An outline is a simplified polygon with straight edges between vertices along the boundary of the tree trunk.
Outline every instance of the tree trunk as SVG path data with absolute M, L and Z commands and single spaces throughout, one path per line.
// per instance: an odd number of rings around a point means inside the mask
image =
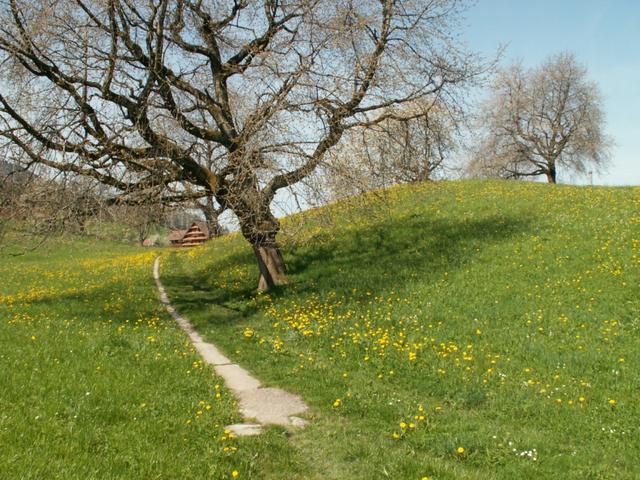
M 208 197 L 205 201 L 205 204 L 200 204 L 200 207 L 204 215 L 209 228 L 210 233 L 212 237 L 217 237 L 222 234 L 222 230 L 218 220 L 218 213 L 215 208 L 212 197 Z
M 555 165 L 551 165 L 547 171 L 546 172 L 547 179 L 549 184 L 550 183 L 555 184 L 556 182 L 556 175 L 557 177 Z
M 255 201 L 243 206 L 242 210 L 238 209 L 234 210 L 240 222 L 241 231 L 246 240 L 251 244 L 257 261 L 260 273 L 258 284 L 258 290 L 267 290 L 279 285 L 283 285 L 287 283 L 285 262 L 279 247 L 276 241 L 276 237 L 280 227 L 279 221 L 272 215 L 268 204 L 263 204 L 259 201 Z
M 147 235 L 147 228 L 140 226 L 139 225 L 138 232 L 138 238 L 139 244 L 140 246 L 144 246 L 144 242 Z
M 277 245 L 260 246 L 255 244 L 253 248 L 258 264 L 260 271 L 260 275 L 258 283 L 258 290 L 262 291 L 270 289 L 278 285 L 283 285 L 288 283 L 286 276 L 286 267 L 280 250 Z

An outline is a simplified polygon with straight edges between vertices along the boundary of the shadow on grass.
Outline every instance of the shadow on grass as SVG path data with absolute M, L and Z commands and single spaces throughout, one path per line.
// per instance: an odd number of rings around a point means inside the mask
M 320 294 L 328 290 L 349 293 L 354 287 L 379 293 L 400 288 L 409 283 L 418 282 L 428 284 L 442 277 L 443 272 L 453 273 L 463 267 L 481 249 L 527 231 L 531 228 L 531 220 L 527 219 L 492 216 L 480 219 L 464 219 L 457 221 L 430 219 L 415 214 L 403 218 L 349 231 L 339 238 L 319 245 L 311 245 L 299 249 L 287 259 L 291 274 L 300 280 L 297 285 L 297 291 L 314 290 Z
M 210 269 L 208 263 L 189 270 L 185 269 L 185 265 L 172 254 L 164 258 L 161 278 L 170 299 L 175 308 L 196 324 L 200 324 L 204 317 L 209 324 L 223 324 L 232 323 L 252 313 L 254 309 L 247 303 L 254 293 L 257 282 L 257 272 L 255 278 L 255 282 L 235 283 L 224 288 L 220 288 L 216 286 L 220 273 L 240 265 L 252 264 L 253 256 L 249 253 L 221 257 L 216 263 L 214 271 Z
M 359 289 L 357 295 L 363 295 L 368 291 L 382 294 L 415 282 L 428 286 L 441 279 L 445 272 L 452 273 L 464 267 L 479 250 L 529 230 L 534 220 L 496 215 L 478 219 L 462 219 L 455 221 L 428 218 L 415 214 L 350 229 L 345 226 L 323 235 L 323 239 L 294 249 L 283 246 L 292 285 L 270 291 L 271 297 L 284 297 L 313 292 L 320 296 L 333 292 L 349 297 L 353 295 L 353 288 Z M 166 268 L 162 277 L 176 308 L 188 316 L 196 314 L 200 322 L 210 325 L 228 324 L 256 312 L 249 299 L 254 295 L 258 272 L 248 247 L 246 253 L 225 256 L 214 262 L 214 271 L 206 264 L 186 270 L 179 260 L 169 258 L 170 268 Z M 216 287 L 216 275 L 239 264 L 248 265 L 255 270 L 255 277 L 225 288 Z
M 117 281 L 104 281 L 99 286 L 84 289 L 71 286 L 55 293 L 48 293 L 25 299 L 24 304 L 30 309 L 37 313 L 44 313 L 50 316 L 57 315 L 79 319 L 85 323 L 108 321 L 113 324 L 134 323 L 139 319 L 149 318 L 157 315 L 157 305 L 149 301 L 149 290 L 152 284 L 136 283 L 132 286 L 129 281 L 119 280 Z
M 332 291 L 348 298 L 354 295 L 353 289 L 357 288 L 357 296 L 372 292 L 383 294 L 418 282 L 425 288 L 442 279 L 444 272 L 454 273 L 474 258 L 477 249 L 483 249 L 529 230 L 534 219 L 499 216 L 454 221 L 428 218 L 414 214 L 353 228 L 344 225 L 323 235 L 320 240 L 295 248 L 284 246 L 284 250 L 292 285 L 270 291 L 272 297 L 304 296 L 312 292 L 322 297 Z M 228 255 L 221 254 L 218 260 L 206 261 L 196 265 L 188 265 L 170 254 L 165 259 L 161 275 L 174 306 L 197 325 L 220 325 L 231 324 L 256 312 L 255 304 L 249 301 L 255 293 L 258 273 L 252 252 L 247 248 L 244 252 Z M 94 317 L 96 303 L 108 304 L 114 294 L 127 288 L 126 283 L 114 282 L 105 285 L 96 291 L 67 293 L 43 297 L 33 302 L 44 308 L 53 308 L 61 302 L 74 304 L 74 312 L 81 316 Z M 106 309 L 102 313 L 117 322 L 133 319 L 150 313 L 145 305 L 123 305 L 124 312 L 110 312 Z M 219 286 L 220 277 L 239 265 L 248 266 L 254 274 L 241 280 L 228 280 L 224 289 Z

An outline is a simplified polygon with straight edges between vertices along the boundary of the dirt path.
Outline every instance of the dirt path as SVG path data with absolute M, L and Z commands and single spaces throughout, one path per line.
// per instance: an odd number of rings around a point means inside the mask
M 238 400 L 240 412 L 249 423 L 231 425 L 227 427 L 238 435 L 251 435 L 260 433 L 262 425 L 272 424 L 290 427 L 301 427 L 307 424 L 305 420 L 296 416 L 307 411 L 308 407 L 299 396 L 287 392 L 278 388 L 268 388 L 262 387 L 260 381 L 254 377 L 239 365 L 231 362 L 214 344 L 205 342 L 189 321 L 178 313 L 171 304 L 160 279 L 160 257 L 156 257 L 154 264 L 153 272 L 161 301 L 167 310 L 190 339 L 195 348 L 206 362 L 213 366 L 216 373 L 223 378 L 227 386 L 234 394 Z

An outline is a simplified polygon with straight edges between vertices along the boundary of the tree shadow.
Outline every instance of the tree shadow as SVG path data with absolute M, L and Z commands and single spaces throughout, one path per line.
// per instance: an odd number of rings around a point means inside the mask
M 513 218 L 497 215 L 480 218 L 467 218 L 456 221 L 428 218 L 414 214 L 350 230 L 344 237 L 316 245 L 310 245 L 299 249 L 286 258 L 291 276 L 303 279 L 295 285 L 298 292 L 313 291 L 320 293 L 328 290 L 349 295 L 354 287 L 375 292 L 381 292 L 403 288 L 406 284 L 418 282 L 428 283 L 440 278 L 444 272 L 453 273 L 472 260 L 478 250 L 529 230 L 533 219 Z
M 463 218 L 456 221 L 428 218 L 423 215 L 411 214 L 357 227 L 333 229 L 319 239 L 299 247 L 284 246 L 285 259 L 292 284 L 270 291 L 269 296 L 277 298 L 315 293 L 321 297 L 331 292 L 348 298 L 372 292 L 379 294 L 400 289 L 417 282 L 427 287 L 431 284 L 442 279 L 444 272 L 452 274 L 461 269 L 477 255 L 478 250 L 530 230 L 533 219 L 495 215 L 478 218 Z M 259 308 L 251 300 L 255 295 L 258 273 L 251 251 L 222 257 L 211 271 L 206 264 L 189 271 L 181 271 L 179 261 L 163 273 L 163 279 L 176 308 L 187 316 L 196 315 L 200 321 L 212 326 L 233 323 L 256 312 Z M 226 288 L 216 287 L 216 275 L 239 264 L 248 265 L 255 270 L 255 277 Z
M 235 283 L 224 288 L 217 287 L 218 277 L 222 271 L 231 269 L 239 265 L 251 264 L 254 256 L 241 253 L 229 256 L 225 256 L 216 263 L 215 270 L 211 270 L 207 264 L 189 271 L 184 270 L 180 261 L 171 256 L 164 259 L 170 266 L 161 270 L 161 279 L 166 289 L 173 306 L 181 313 L 197 324 L 202 323 L 202 318 L 206 316 L 208 324 L 226 324 L 233 323 L 256 311 L 247 302 L 255 293 L 257 282 L 257 272 L 254 282 Z
M 34 298 L 26 297 L 22 302 L 36 314 L 57 314 L 61 311 L 66 315 L 73 318 L 81 318 L 85 323 L 109 321 L 114 324 L 135 323 L 137 319 L 153 317 L 157 312 L 154 304 L 145 300 L 141 301 L 132 301 L 146 294 L 143 290 L 150 287 L 143 284 L 134 285 L 135 292 L 130 291 L 132 286 L 128 280 L 114 280 L 100 283 L 99 287 L 91 288 L 78 288 L 71 286 L 55 292 L 38 295 Z

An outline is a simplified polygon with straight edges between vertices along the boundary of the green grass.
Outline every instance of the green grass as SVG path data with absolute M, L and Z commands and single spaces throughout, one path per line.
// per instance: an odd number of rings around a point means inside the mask
M 296 470 L 304 473 L 304 468 L 291 449 L 283 429 L 270 428 L 260 438 L 236 439 L 225 433 L 224 426 L 241 420 L 233 398 L 208 367 L 202 363 L 183 334 L 160 308 L 150 271 L 155 252 L 109 243 L 59 239 L 46 244 L 43 248 L 19 257 L 0 256 L 0 479 L 230 479 L 234 470 L 242 474 L 237 478 L 263 478 L 263 471 L 284 471 L 297 462 Z M 20 250 L 8 246 L 7 251 Z
M 202 364 L 185 337 L 159 307 L 151 275 L 153 251 L 102 242 L 59 239 L 21 257 L 0 256 L 0 478 L 109 479 L 228 479 L 237 470 L 239 479 L 405 479 L 638 478 L 640 357 L 640 188 L 580 188 L 509 182 L 451 182 L 399 188 L 372 194 L 287 219 L 281 236 L 292 284 L 270 294 L 255 294 L 258 274 L 250 248 L 234 234 L 194 250 L 163 252 L 163 279 L 178 309 L 190 318 L 203 335 L 263 380 L 301 394 L 311 406 L 309 427 L 293 434 L 271 426 L 261 437 L 229 438 L 223 426 L 240 420 L 233 398 L 207 366 Z
M 203 335 L 266 382 L 301 394 L 312 407 L 310 427 L 295 434 L 289 447 L 293 456 L 286 469 L 266 467 L 259 473 L 240 472 L 249 478 L 468 479 L 632 479 L 640 477 L 639 452 L 640 318 L 640 188 L 584 188 L 510 182 L 451 182 L 391 189 L 287 219 L 281 236 L 292 285 L 269 294 L 255 294 L 258 273 L 250 249 L 239 236 L 229 236 L 199 249 L 164 256 L 163 278 L 178 309 L 190 318 Z

